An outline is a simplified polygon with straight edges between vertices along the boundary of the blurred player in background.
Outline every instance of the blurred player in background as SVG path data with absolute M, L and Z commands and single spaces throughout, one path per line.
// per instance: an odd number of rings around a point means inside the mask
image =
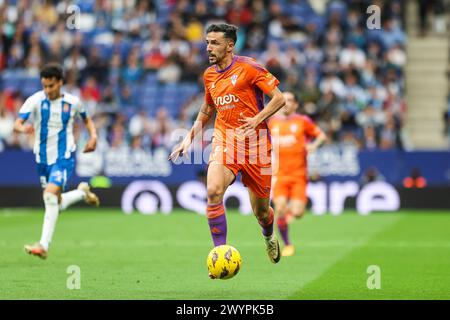
M 297 98 L 292 92 L 284 92 L 284 96 L 287 104 L 269 122 L 270 129 L 277 147 L 278 153 L 274 153 L 276 164 L 274 167 L 273 192 L 273 196 L 278 227 L 285 245 L 282 251 L 282 256 L 293 256 L 295 247 L 291 244 L 288 233 L 288 225 L 292 218 L 300 218 L 304 215 L 307 202 L 306 190 L 307 184 L 307 154 L 313 152 L 326 140 L 326 136 L 318 126 L 313 123 L 311 119 L 306 116 L 295 113 L 299 105 Z M 311 143 L 307 143 L 310 139 L 314 139 Z
M 280 109 L 284 104 L 284 98 L 278 87 L 279 81 L 264 68 L 258 64 L 251 58 L 235 55 L 233 51 L 237 38 L 237 27 L 226 24 L 213 24 L 207 28 L 206 35 L 207 50 L 211 66 L 204 72 L 205 99 L 193 127 L 181 144 L 175 147 L 169 159 L 176 160 L 178 156 L 186 154 L 196 133 L 200 132 L 216 111 L 217 113 L 207 175 L 207 216 L 214 247 L 227 243 L 227 225 L 223 197 L 226 190 L 235 180 L 239 171 L 242 175 L 242 181 L 248 188 L 252 209 L 262 229 L 268 255 L 273 264 L 280 260 L 279 243 L 273 231 L 274 210 L 270 207 L 271 169 L 270 157 L 271 147 L 266 120 Z M 255 149 L 260 150 L 254 162 L 248 158 Z M 270 97 L 269 103 L 264 108 L 264 93 Z M 244 156 L 244 161 L 240 161 L 240 155 Z M 268 162 L 261 159 L 267 158 Z
M 29 97 L 22 106 L 14 125 L 14 131 L 24 133 L 35 134 L 34 152 L 36 157 L 37 168 L 43 190 L 43 197 L 45 208 L 45 214 L 41 238 L 39 242 L 29 245 L 25 245 L 25 252 L 46 259 L 59 213 L 58 212 L 83 199 L 90 205 L 99 206 L 99 198 L 91 192 L 88 184 L 84 182 L 80 183 L 77 189 L 69 192 L 62 193 L 66 183 L 74 169 L 76 145 L 73 134 L 74 117 L 81 116 L 89 132 L 89 139 L 83 152 L 91 152 L 95 150 L 97 142 L 97 135 L 93 122 L 88 116 L 79 98 L 70 94 L 60 92 L 63 85 L 63 70 L 60 65 L 51 63 L 41 69 L 40 76 L 43 89 Z M 34 126 L 25 123 L 32 114 Z

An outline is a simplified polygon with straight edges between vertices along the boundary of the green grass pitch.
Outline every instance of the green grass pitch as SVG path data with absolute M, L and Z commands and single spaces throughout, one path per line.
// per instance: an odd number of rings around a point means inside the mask
M 41 209 L 0 209 L 0 299 L 171 299 L 175 300 L 194 299 L 237 299 L 450 299 L 450 211 L 403 211 L 396 213 L 374 213 L 364 217 L 348 210 L 340 216 L 325 215 L 321 216 L 308 215 L 291 225 L 291 237 L 298 251 L 295 256 L 283 259 L 274 266 L 267 257 L 259 226 L 254 217 L 239 215 L 236 211 L 228 210 L 228 242 L 241 252 L 243 263 L 240 273 L 231 280 L 210 280 L 207 275 L 206 258 L 212 244 L 205 216 L 178 210 L 169 215 L 158 214 L 147 216 L 138 214 L 124 215 L 118 210 L 69 209 L 60 216 L 48 260 L 43 260 L 27 255 L 23 250 L 23 245 L 39 239 L 43 216 Z M 81 273 L 81 289 L 67 289 L 68 269 L 72 265 L 79 266 Z M 371 264 L 380 267 L 381 289 L 368 289 L 367 282 L 371 275 L 366 271 Z

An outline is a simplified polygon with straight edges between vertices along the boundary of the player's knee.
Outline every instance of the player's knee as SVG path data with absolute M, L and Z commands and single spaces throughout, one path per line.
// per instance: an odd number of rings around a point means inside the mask
M 255 207 L 254 208 L 254 212 L 255 216 L 259 218 L 260 219 L 265 219 L 269 217 L 270 213 L 270 207 L 262 206 L 257 206 Z
M 43 197 L 44 203 L 50 205 L 58 205 L 58 196 L 56 194 L 49 192 L 44 192 Z
M 304 207 L 300 207 L 302 208 L 296 208 L 292 210 L 292 213 L 294 217 L 298 219 L 303 217 L 305 213 L 305 211 L 306 211 Z
M 275 203 L 275 210 L 278 215 L 282 216 L 286 214 L 287 207 L 286 203 L 282 202 L 278 203 Z
M 216 203 L 222 200 L 225 190 L 224 188 L 216 184 L 211 184 L 207 186 L 207 194 L 208 202 Z

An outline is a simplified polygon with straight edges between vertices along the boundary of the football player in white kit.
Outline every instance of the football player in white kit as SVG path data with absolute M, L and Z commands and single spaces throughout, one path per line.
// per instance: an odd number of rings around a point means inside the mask
M 97 142 L 97 135 L 93 121 L 88 117 L 83 105 L 78 97 L 60 91 L 63 84 L 63 70 L 61 66 L 54 63 L 46 64 L 41 70 L 40 77 L 43 89 L 29 97 L 22 106 L 14 125 L 14 131 L 30 134 L 35 133 L 34 152 L 36 158 L 37 168 L 43 190 L 43 197 L 45 208 L 44 222 L 40 241 L 24 247 L 26 252 L 44 259 L 47 257 L 50 243 L 53 235 L 57 219 L 60 211 L 83 199 L 90 205 L 99 206 L 99 199 L 90 189 L 89 185 L 85 182 L 80 183 L 77 189 L 63 193 L 67 181 L 74 169 L 76 145 L 73 134 L 73 125 L 76 117 L 80 115 L 89 133 L 89 139 L 83 152 L 91 152 L 95 150 Z M 31 114 L 33 119 L 33 126 L 25 123 Z

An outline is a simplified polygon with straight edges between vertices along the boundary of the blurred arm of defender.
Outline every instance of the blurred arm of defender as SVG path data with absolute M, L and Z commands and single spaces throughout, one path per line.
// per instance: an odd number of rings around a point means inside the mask
M 97 142 L 97 135 L 94 123 L 90 117 L 87 117 L 83 119 L 83 121 L 88 131 L 89 135 L 89 139 L 85 147 L 83 152 L 86 153 L 95 151 Z
M 314 139 L 314 141 L 306 145 L 306 149 L 308 153 L 312 153 L 314 152 L 326 141 L 327 137 L 325 133 L 321 131 L 319 135 Z
M 241 113 L 239 121 L 244 124 L 237 128 L 238 132 L 242 133 L 244 136 L 248 136 L 255 130 L 258 125 L 269 118 L 273 115 L 286 104 L 285 98 L 277 86 L 271 91 L 267 94 L 271 99 L 267 105 L 257 114 L 253 117 L 246 117 Z
M 208 105 L 205 101 L 201 107 L 196 119 L 190 131 L 180 144 L 175 147 L 167 160 L 177 161 L 178 157 L 186 154 L 194 138 L 198 133 L 202 131 L 205 126 L 209 121 L 213 115 L 215 111 L 215 107 Z
M 15 122 L 13 128 L 14 131 L 20 133 L 32 134 L 34 132 L 34 128 L 33 126 L 29 124 L 25 124 L 25 123 L 27 119 L 21 118 L 20 117 L 15 120 Z

